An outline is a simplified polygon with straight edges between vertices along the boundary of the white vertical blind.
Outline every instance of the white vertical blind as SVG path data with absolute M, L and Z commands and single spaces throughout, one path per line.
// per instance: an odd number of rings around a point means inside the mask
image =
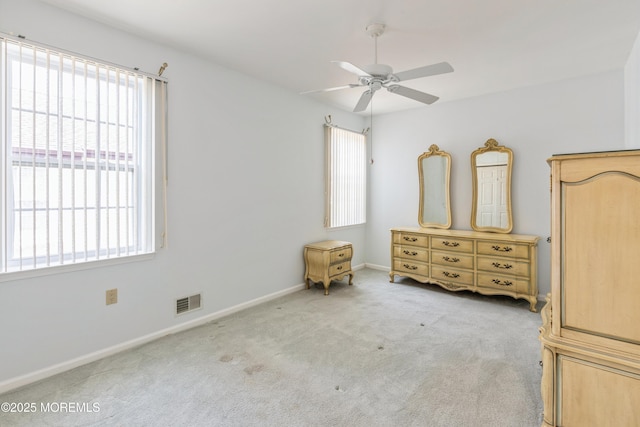
M 326 184 L 326 210 L 325 227 L 339 227 L 366 223 L 366 138 L 363 134 L 325 125 L 325 134 L 327 173 Z
M 165 136 L 166 82 L 138 72 L 0 35 L 1 51 L 0 125 L 2 142 L 0 168 L 1 191 L 0 273 L 154 252 L 155 147 Z

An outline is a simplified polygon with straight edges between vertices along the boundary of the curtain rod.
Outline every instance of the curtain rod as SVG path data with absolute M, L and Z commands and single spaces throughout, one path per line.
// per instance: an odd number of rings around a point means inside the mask
M 36 48 L 40 48 L 53 51 L 60 54 L 75 57 L 77 57 L 101 64 L 116 68 L 125 70 L 164 82 L 168 84 L 168 79 L 164 78 L 160 76 L 168 64 L 163 63 L 161 67 L 158 75 L 142 71 L 136 67 L 129 67 L 96 58 L 83 54 L 63 49 L 33 40 L 27 38 L 23 35 L 13 35 L 13 34 L 0 31 L 0 39 L 10 40 L 17 43 L 28 44 Z
M 357 131 L 346 128 L 341 127 L 336 125 L 332 123 L 332 120 L 331 115 L 327 115 L 326 117 L 325 115 L 325 126 L 344 130 L 356 133 L 360 133 L 364 135 L 365 135 L 369 132 L 370 128 L 363 129 L 362 131 Z

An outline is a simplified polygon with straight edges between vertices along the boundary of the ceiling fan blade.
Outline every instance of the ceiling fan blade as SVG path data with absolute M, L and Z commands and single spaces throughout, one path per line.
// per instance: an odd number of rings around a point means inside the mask
M 412 79 L 430 76 L 452 72 L 454 71 L 453 67 L 449 63 L 445 62 L 434 64 L 400 72 L 394 74 L 398 81 L 404 81 Z
M 363 93 L 353 111 L 354 112 L 359 112 L 364 111 L 367 107 L 374 93 L 373 91 L 369 90 L 368 90 L 364 92 Z
M 358 67 L 348 62 L 342 61 L 331 61 L 331 62 L 336 64 L 345 70 L 359 76 L 372 77 L 370 74 Z
M 300 95 L 302 95 L 314 93 L 329 92 L 339 90 L 363 86 L 364 85 L 354 84 L 351 84 L 342 86 L 323 89 L 301 92 Z
M 413 89 L 398 85 L 392 85 L 386 88 L 388 91 L 426 104 L 431 104 L 437 101 L 439 97 Z

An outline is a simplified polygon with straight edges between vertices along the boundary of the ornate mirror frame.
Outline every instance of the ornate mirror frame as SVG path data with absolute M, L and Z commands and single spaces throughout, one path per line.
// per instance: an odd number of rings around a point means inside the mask
M 449 229 L 451 225 L 450 188 L 451 155 L 441 150 L 434 144 L 429 147 L 429 151 L 425 152 L 418 157 L 419 183 L 420 191 L 418 221 L 421 227 Z
M 510 233 L 513 227 L 511 200 L 511 186 L 513 159 L 513 153 L 511 149 L 502 146 L 494 139 L 488 139 L 483 147 L 475 150 L 471 155 L 471 162 L 473 182 L 473 192 L 471 222 L 472 229 L 476 231 L 487 231 L 499 233 Z M 481 203 L 480 197 L 487 196 L 487 201 L 496 203 Z M 505 203 L 497 203 L 501 199 Z M 487 188 L 486 193 L 481 188 Z

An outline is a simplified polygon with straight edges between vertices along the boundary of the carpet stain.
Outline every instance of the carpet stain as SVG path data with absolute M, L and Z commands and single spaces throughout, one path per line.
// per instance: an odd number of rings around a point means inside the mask
M 260 372 L 260 371 L 264 370 L 264 365 L 260 364 L 255 364 L 257 365 L 253 365 L 244 369 L 244 372 L 249 375 L 251 375 L 256 372 Z
M 233 356 L 226 354 L 222 356 L 221 356 L 219 360 L 219 361 L 224 362 L 231 362 L 229 361 L 233 360 Z

